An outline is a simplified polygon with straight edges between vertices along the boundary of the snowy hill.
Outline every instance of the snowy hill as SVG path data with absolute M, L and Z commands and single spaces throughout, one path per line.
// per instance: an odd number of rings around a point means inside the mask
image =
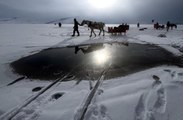
M 58 22 L 60 21 L 62 21 L 60 22 L 65 21 L 65 23 L 72 23 L 73 21 L 73 17 L 63 17 L 49 15 L 38 13 L 31 12 L 27 11 L 24 11 L 13 8 L 6 5 L 0 4 L 0 24 L 13 24 L 11 23 L 15 24 L 18 23 L 18 24 L 22 23 L 20 24 L 29 24 L 33 23 L 40 24 L 49 23 L 53 23 L 54 21 Z
M 21 11 L 7 6 L 5 5 L 0 4 L 0 24 L 7 23 L 23 23 L 21 22 L 25 23 L 26 21 L 25 17 L 23 21 L 23 18 L 19 16 L 25 16 L 26 14 L 26 12 Z

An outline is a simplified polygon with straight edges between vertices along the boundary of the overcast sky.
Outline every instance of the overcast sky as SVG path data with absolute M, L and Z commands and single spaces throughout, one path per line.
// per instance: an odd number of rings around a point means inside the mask
M 178 23 L 183 23 L 183 14 L 182 10 L 183 6 L 183 0 L 0 0 L 0 14 L 1 18 L 4 17 L 24 17 L 31 18 L 31 20 L 41 20 L 44 22 L 51 20 L 67 17 L 75 17 L 80 20 L 85 19 L 90 19 L 94 20 L 103 21 L 107 23 L 119 23 L 123 22 L 132 23 L 141 22 L 146 23 L 150 23 L 153 18 L 156 21 L 162 22 L 170 21 Z

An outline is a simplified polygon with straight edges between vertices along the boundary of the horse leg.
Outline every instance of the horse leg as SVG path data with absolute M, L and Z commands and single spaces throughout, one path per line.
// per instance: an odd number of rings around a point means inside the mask
M 100 37 L 101 32 L 101 28 L 99 34 Z
M 90 37 L 92 37 L 92 32 L 93 28 L 92 30 L 91 28 Z
M 103 32 L 103 36 L 105 36 L 105 32 L 103 28 L 102 30 Z
M 93 28 L 93 32 L 96 38 L 96 35 L 94 31 L 94 30 Z

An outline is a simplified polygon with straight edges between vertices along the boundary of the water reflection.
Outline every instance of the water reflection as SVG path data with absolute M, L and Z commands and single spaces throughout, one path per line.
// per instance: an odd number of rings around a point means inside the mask
M 111 57 L 109 50 L 108 51 L 107 47 L 106 47 L 101 50 L 99 50 L 93 53 L 93 60 L 96 65 L 103 65 L 108 62 L 110 62 L 110 55 Z
M 91 60 L 92 60 L 94 65 L 98 65 L 102 66 L 107 62 L 109 62 L 110 57 L 110 53 L 108 49 L 107 45 L 105 45 L 101 43 L 99 44 L 90 45 L 80 46 L 75 46 L 75 54 L 76 54 L 80 51 L 85 54 L 87 54 L 91 53 L 90 57 L 91 56 L 92 57 Z
M 112 43 L 108 44 L 102 44 L 100 43 L 98 44 L 83 45 L 77 46 L 72 46 L 61 48 L 57 48 L 47 49 L 40 52 L 36 54 L 25 57 L 11 63 L 11 67 L 13 67 L 14 72 L 23 75 L 27 76 L 29 78 L 41 79 L 45 80 L 50 79 L 55 79 L 59 77 L 72 71 L 73 78 L 78 79 L 97 79 L 100 75 L 104 68 L 110 64 L 110 69 L 107 75 L 107 79 L 123 76 L 132 73 L 149 68 L 159 65 L 167 64 L 171 64 L 176 65 L 182 61 L 177 61 L 178 59 L 173 56 L 168 52 L 163 49 L 156 46 L 151 45 L 131 44 L 128 45 Z
M 80 50 L 85 54 L 90 53 L 94 51 L 101 50 L 99 49 L 104 49 L 104 45 L 102 44 L 95 44 L 93 45 L 87 45 L 79 46 L 75 46 L 75 54 L 77 54 Z

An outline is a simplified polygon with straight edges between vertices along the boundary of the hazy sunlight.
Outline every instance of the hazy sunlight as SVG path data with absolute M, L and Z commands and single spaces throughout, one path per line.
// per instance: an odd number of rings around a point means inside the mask
M 90 5 L 95 8 L 100 9 L 108 8 L 113 7 L 116 2 L 116 0 L 88 0 Z

